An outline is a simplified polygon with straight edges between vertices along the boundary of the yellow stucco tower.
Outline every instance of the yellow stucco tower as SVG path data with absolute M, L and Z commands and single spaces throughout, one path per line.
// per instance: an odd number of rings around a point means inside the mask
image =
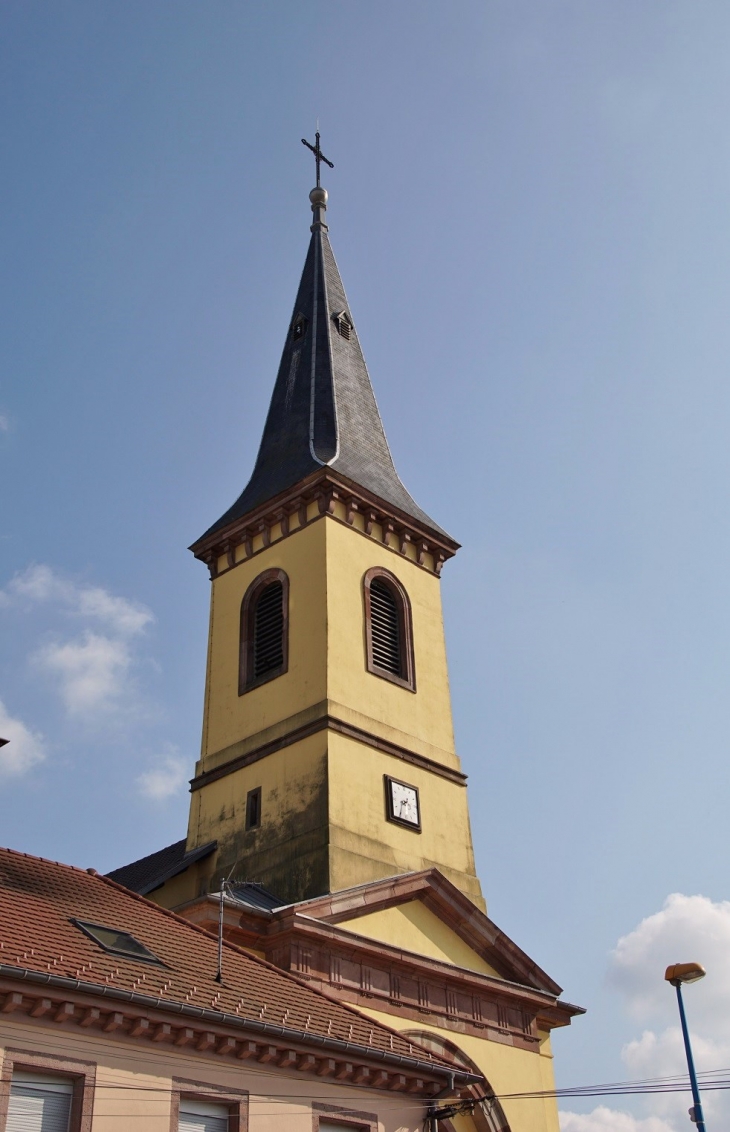
M 459 547 L 411 498 L 395 472 L 353 319 L 327 235 L 325 190 L 313 189 L 311 239 L 253 475 L 235 504 L 190 548 L 211 570 L 211 603 L 202 746 L 192 782 L 188 837 L 110 874 L 114 879 L 214 931 L 220 922 L 230 939 L 444 1056 L 485 1076 L 462 1114 L 441 1125 L 448 1132 L 558 1132 L 549 1032 L 582 1011 L 559 999 L 560 987 L 488 918 L 474 864 L 466 786 L 454 744 L 440 593 L 440 568 Z M 353 1067 L 345 1060 L 336 1070 L 345 1077 Z
M 213 873 L 259 881 L 288 901 L 305 899 L 387 876 L 436 866 L 479 906 L 484 907 L 474 865 L 465 782 L 454 746 L 439 580 L 441 565 L 458 547 L 412 500 L 395 472 L 353 320 L 327 234 L 325 190 L 312 193 L 312 236 L 253 477 L 238 500 L 191 549 L 210 566 L 212 581 L 210 629 L 201 756 L 194 775 L 186 853 L 217 842 Z

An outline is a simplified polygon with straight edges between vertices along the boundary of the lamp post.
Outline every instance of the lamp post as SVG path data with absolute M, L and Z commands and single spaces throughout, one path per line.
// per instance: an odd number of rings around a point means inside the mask
M 689 1074 L 693 1098 L 693 1107 L 690 1111 L 690 1118 L 696 1125 L 700 1132 L 706 1132 L 700 1097 L 694 1065 L 689 1035 L 681 990 L 682 984 L 695 982 L 703 978 L 706 973 L 703 967 L 697 963 L 673 964 L 666 969 L 665 980 L 676 988 L 678 1005 Z

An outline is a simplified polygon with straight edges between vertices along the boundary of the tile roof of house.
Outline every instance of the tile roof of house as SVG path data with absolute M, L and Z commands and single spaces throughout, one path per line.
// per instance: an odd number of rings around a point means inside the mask
M 217 846 L 217 842 L 213 841 L 186 853 L 186 838 L 179 841 L 134 862 L 116 869 L 107 874 L 113 880 L 127 888 L 142 895 L 148 894 L 167 880 L 183 871 L 196 861 L 200 860 L 212 853 Z
M 291 975 L 225 942 L 222 983 L 216 982 L 217 940 L 208 932 L 98 874 L 6 849 L 0 849 L 0 973 L 7 975 L 16 969 L 80 981 L 98 987 L 101 993 L 136 992 L 153 998 L 159 1007 L 185 1005 L 245 1020 L 263 1021 L 298 1032 L 303 1043 L 325 1039 L 348 1042 L 388 1055 L 414 1059 L 443 1070 L 444 1062 L 430 1052 L 345 1005 L 335 1001 Z M 72 922 L 73 917 L 129 933 L 157 956 L 163 965 L 125 958 L 105 951 Z

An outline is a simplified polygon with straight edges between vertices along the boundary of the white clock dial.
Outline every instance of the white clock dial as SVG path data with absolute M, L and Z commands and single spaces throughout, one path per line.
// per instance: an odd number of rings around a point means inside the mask
M 418 798 L 415 788 L 391 781 L 390 786 L 393 817 L 415 826 L 419 826 Z

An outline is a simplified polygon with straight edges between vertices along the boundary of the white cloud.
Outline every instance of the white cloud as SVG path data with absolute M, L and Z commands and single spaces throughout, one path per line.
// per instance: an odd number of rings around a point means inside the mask
M 4 705 L 0 700 L 0 737 L 9 741 L 7 745 L 0 748 L 0 775 L 20 775 L 45 759 L 45 746 L 43 738 L 40 734 L 32 731 L 20 720 L 11 716 Z
M 560 1112 L 560 1125 L 562 1132 L 673 1132 L 673 1127 L 658 1117 L 637 1118 L 626 1112 L 614 1110 L 604 1106 L 599 1106 L 586 1115 L 565 1111 Z
M 694 960 L 703 964 L 709 973 L 706 979 L 683 990 L 695 1062 L 699 1075 L 723 1069 L 730 1065 L 730 901 L 715 902 L 701 895 L 671 894 L 661 910 L 643 919 L 632 932 L 621 938 L 611 956 L 608 980 L 623 994 L 629 1016 L 647 1027 L 624 1047 L 621 1054 L 629 1078 L 636 1080 L 664 1077 L 686 1077 L 687 1068 L 674 990 L 663 979 L 665 968 L 672 963 Z M 643 1100 L 645 1119 L 601 1106 L 585 1116 L 569 1112 L 560 1115 L 563 1132 L 679 1132 L 688 1126 L 689 1092 L 650 1095 Z M 726 1126 L 730 1121 L 730 1099 L 724 1091 L 703 1090 L 700 1079 L 703 1107 L 709 1125 Z
M 660 911 L 644 919 L 635 930 L 620 939 L 612 956 L 610 980 L 625 996 L 630 1014 L 638 1021 L 657 1020 L 674 1024 L 677 1019 L 675 995 L 662 978 L 667 965 L 680 961 L 695 960 L 705 965 L 709 973 L 707 979 L 687 989 L 686 993 L 692 1023 L 699 1033 L 706 1031 L 716 1037 L 730 1039 L 730 901 L 714 902 L 707 897 L 671 894 Z
M 31 656 L 35 667 L 49 673 L 57 683 L 61 698 L 68 714 L 89 724 L 108 721 L 111 713 L 133 717 L 140 715 L 141 705 L 138 684 L 133 677 L 140 660 L 139 638 L 154 619 L 150 610 L 142 604 L 114 594 L 103 588 L 72 580 L 58 573 L 46 564 L 34 564 L 13 578 L 0 593 L 0 607 L 30 609 L 44 606 L 83 625 L 82 632 L 70 637 L 62 631 Z
M 0 593 L 3 605 L 8 606 L 25 601 L 31 604 L 53 602 L 63 607 L 73 615 L 98 621 L 111 631 L 126 637 L 138 635 L 154 620 L 151 611 L 140 603 L 114 595 L 103 588 L 76 582 L 63 577 L 46 564 L 33 564 L 21 573 L 16 575 Z
M 34 657 L 36 663 L 58 678 L 62 699 L 70 715 L 88 718 L 114 710 L 129 692 L 129 671 L 132 664 L 132 655 L 126 641 L 97 634 L 87 630 L 82 637 L 63 643 L 52 643 L 43 647 Z
M 144 797 L 157 801 L 165 800 L 180 792 L 187 784 L 187 767 L 185 761 L 178 756 L 176 747 L 168 743 L 166 752 L 155 759 L 152 767 L 138 776 L 136 781 L 139 791 Z
M 9 433 L 11 425 L 10 420 L 8 416 L 4 414 L 0 414 L 0 433 Z

